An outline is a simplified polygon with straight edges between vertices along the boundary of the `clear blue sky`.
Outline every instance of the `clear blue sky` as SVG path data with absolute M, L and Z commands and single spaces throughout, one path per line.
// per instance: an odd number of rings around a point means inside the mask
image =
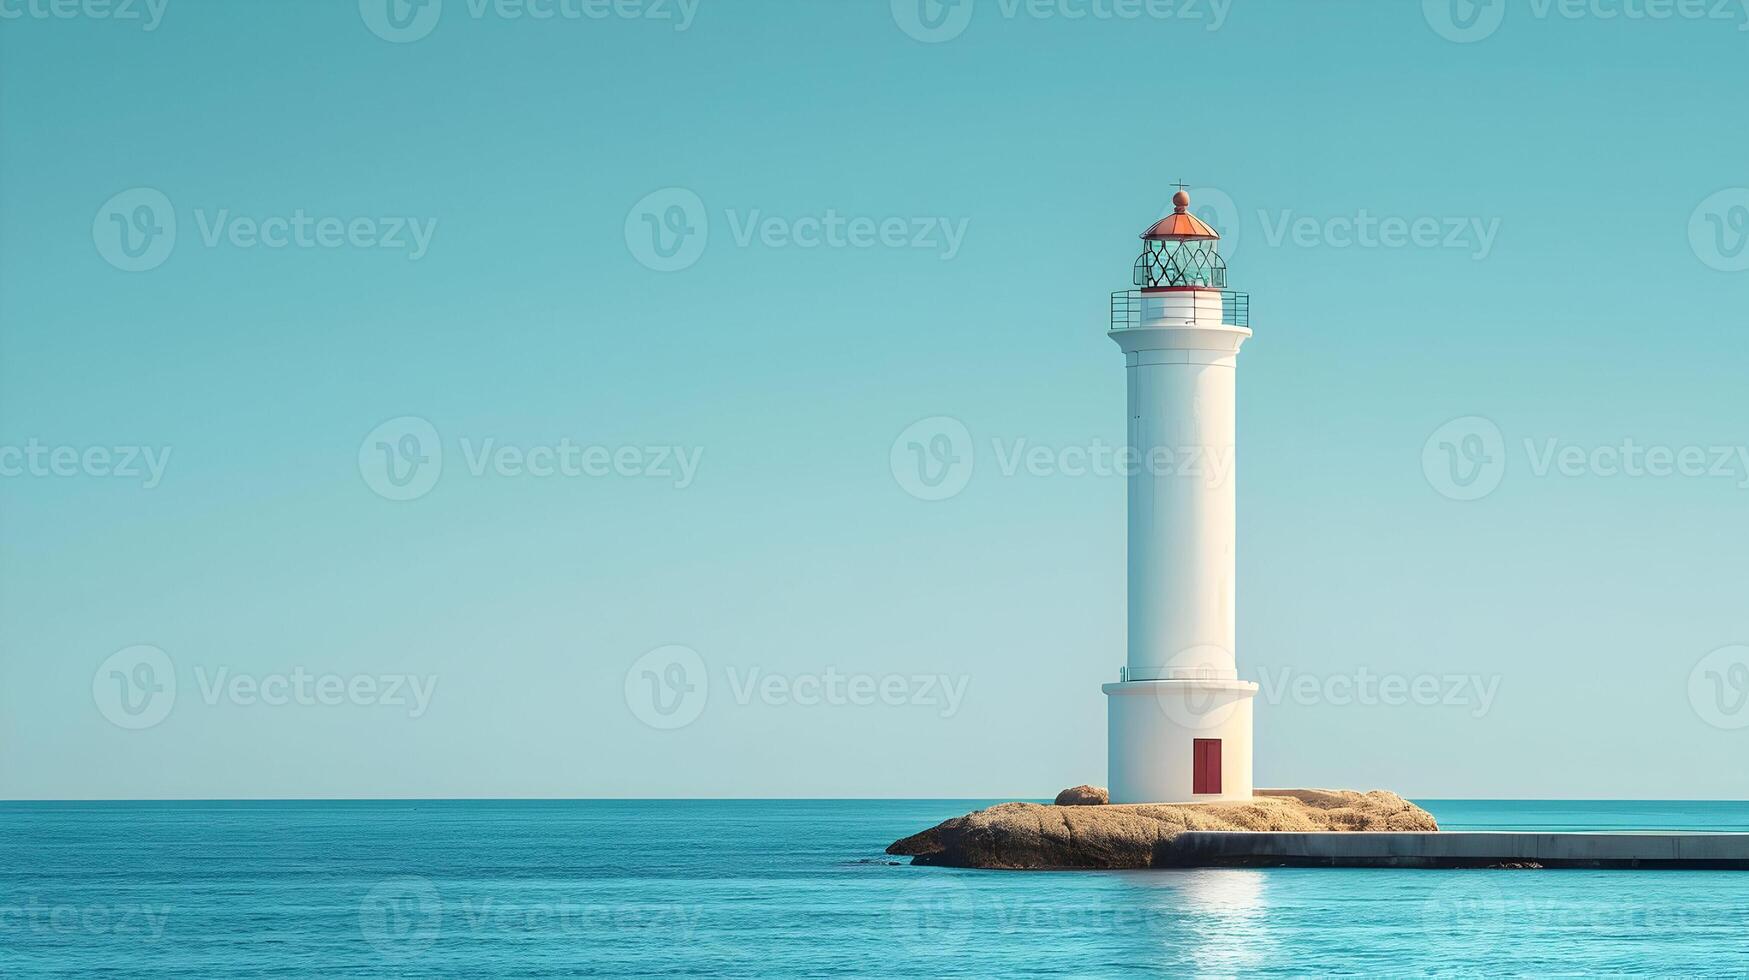
M 170 0 L 155 23 L 29 15 L 0 22 L 0 439 L 0 545 L 0 796 L 1037 796 L 1105 776 L 1105 697 L 1124 656 L 1124 483 L 1115 477 L 1002 473 L 1015 440 L 1060 451 L 1123 439 L 1124 370 L 1104 332 L 1108 292 L 1127 285 L 1137 240 L 1182 178 L 1225 210 L 1234 286 L 1252 292 L 1256 335 L 1241 357 L 1240 673 L 1256 680 L 1310 675 L 1325 693 L 1258 702 L 1258 784 L 1382 787 L 1420 796 L 1747 797 L 1744 656 L 1708 653 L 1749 641 L 1749 468 L 1727 476 L 1631 477 L 1540 468 L 1526 447 L 1749 446 L 1749 272 L 1735 271 L 1749 220 L 1749 37 L 1744 20 L 1570 16 L 1528 1 L 1441 17 L 1439 4 L 1257 0 L 1158 8 L 1175 16 L 1065 18 L 997 0 L 945 12 L 933 36 L 904 0 L 632 3 L 636 17 L 567 17 L 447 0 L 437 21 L 389 21 L 359 4 Z M 698 454 L 692 479 L 625 475 L 655 458 L 572 477 L 468 465 L 486 439 L 495 447 L 675 447 Z M 963 423 L 976 466 L 949 500 L 920 501 L 893 472 L 894 439 L 919 418 Z M 1422 465 L 1429 438 L 1450 420 L 1474 415 L 1499 429 L 1504 479 L 1480 500 L 1451 499 Z M 135 731 L 111 722 L 109 657 L 140 644 L 162 649 L 177 684 L 165 718 Z M 436 679 L 423 710 L 375 692 L 270 705 L 211 683 L 224 678 Z M 379 423 L 408 416 L 428 422 L 444 456 L 435 485 L 397 489 L 371 468 Z M 1489 704 L 1332 703 L 1327 683 L 1362 674 L 1489 684 Z M 23 462 L 28 447 L 169 449 L 155 487 L 81 458 L 69 477 Z M 903 221 L 905 246 L 803 247 L 829 216 Z M 1437 221 L 1439 245 L 1342 246 L 1361 217 Z M 685 726 L 637 699 L 651 677 L 705 678 L 703 709 Z M 159 200 L 175 215 L 173 249 L 130 259 L 114 236 Z M 924 703 L 797 704 L 830 670 Z M 261 246 L 252 224 L 301 214 L 340 242 Z M 663 258 L 643 213 L 661 229 L 710 227 L 703 251 Z M 913 674 L 962 684 L 952 708 Z

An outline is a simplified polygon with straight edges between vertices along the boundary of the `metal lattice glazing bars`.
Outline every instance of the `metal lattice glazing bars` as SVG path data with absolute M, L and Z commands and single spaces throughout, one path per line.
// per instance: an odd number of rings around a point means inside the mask
M 1133 281 L 1135 285 L 1150 288 L 1177 286 L 1204 286 L 1224 289 L 1227 279 L 1227 265 L 1211 242 L 1172 242 L 1150 241 L 1135 264 Z

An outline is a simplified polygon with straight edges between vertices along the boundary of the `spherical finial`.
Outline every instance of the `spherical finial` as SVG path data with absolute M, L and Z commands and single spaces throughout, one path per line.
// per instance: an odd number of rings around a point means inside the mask
M 1190 195 L 1186 191 L 1181 189 L 1173 196 L 1172 201 L 1177 211 L 1182 212 L 1186 211 L 1191 201 Z

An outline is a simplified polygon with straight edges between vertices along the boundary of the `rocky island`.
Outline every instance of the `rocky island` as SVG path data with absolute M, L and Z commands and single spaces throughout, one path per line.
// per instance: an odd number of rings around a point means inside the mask
M 887 854 L 912 857 L 912 864 L 970 868 L 1022 870 L 1162 868 L 1208 863 L 1207 856 L 1180 839 L 1187 832 L 1226 831 L 1267 832 L 1391 831 L 1428 832 L 1439 830 L 1433 815 L 1393 793 L 1316 790 L 1259 790 L 1249 802 L 1112 805 L 1098 788 L 1081 786 L 1062 792 L 1056 805 L 1005 803 L 950 820 L 889 845 Z

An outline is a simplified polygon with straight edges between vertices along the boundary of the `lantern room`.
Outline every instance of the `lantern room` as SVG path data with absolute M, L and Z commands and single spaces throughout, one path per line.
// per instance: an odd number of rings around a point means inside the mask
M 1225 289 L 1227 280 L 1226 265 L 1218 250 L 1219 233 L 1189 211 L 1190 195 L 1181 188 L 1173 197 L 1174 212 L 1164 217 L 1143 233 L 1144 249 L 1134 266 L 1134 284 L 1145 290 L 1188 289 Z

